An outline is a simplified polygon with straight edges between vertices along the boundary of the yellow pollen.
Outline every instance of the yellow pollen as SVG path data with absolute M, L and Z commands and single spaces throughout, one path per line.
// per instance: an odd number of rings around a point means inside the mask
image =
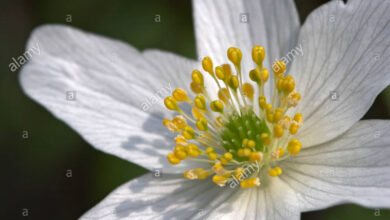
M 196 127 L 201 131 L 206 131 L 207 129 L 207 123 L 206 119 L 202 118 L 199 118 L 196 122 Z
M 194 103 L 197 108 L 201 110 L 206 110 L 206 102 L 205 98 L 201 95 L 197 95 L 194 100 Z
M 169 96 L 170 97 L 165 98 L 164 103 L 167 109 L 172 110 L 177 110 L 179 109 L 176 101 L 173 97 Z
M 210 57 L 205 57 L 202 61 L 202 66 L 205 71 L 209 73 L 213 76 L 214 76 L 213 65 L 213 63 Z
M 223 111 L 224 107 L 223 102 L 222 102 L 219 100 L 214 100 L 216 101 L 212 101 L 210 104 L 210 107 L 212 111 L 216 112 L 223 113 Z
M 242 58 L 242 54 L 240 49 L 234 47 L 230 47 L 228 50 L 227 54 L 228 58 L 232 63 L 236 65 L 240 65 L 241 60 Z
M 276 167 L 274 168 L 269 170 L 269 174 L 271 177 L 275 177 L 281 175 L 282 173 L 282 169 L 280 167 Z
M 223 80 L 225 80 L 225 71 L 223 67 L 221 66 L 217 66 L 215 69 L 215 73 L 218 79 Z
M 185 90 L 178 88 L 174 90 L 172 94 L 176 101 L 180 102 L 183 101 L 188 101 L 189 99 L 189 98 Z
M 250 99 L 252 102 L 254 94 L 254 90 L 253 86 L 249 83 L 244 83 L 243 86 L 243 91 L 244 95 Z
M 202 61 L 202 70 L 193 70 L 191 74 L 191 80 L 190 88 L 194 95 L 187 94 L 188 90 L 177 88 L 173 90 L 172 95 L 164 98 L 164 104 L 167 109 L 179 113 L 172 118 L 165 119 L 161 122 L 172 132 L 178 133 L 174 139 L 175 144 L 173 149 L 167 156 L 167 160 L 174 165 L 184 162 L 204 163 L 209 168 L 195 168 L 184 172 L 184 178 L 192 180 L 201 180 L 210 177 L 214 183 L 220 186 L 225 186 L 231 181 L 239 181 L 242 188 L 247 188 L 259 186 L 261 180 L 282 175 L 282 170 L 279 166 L 281 161 L 298 154 L 302 148 L 302 144 L 294 138 L 304 121 L 301 113 L 291 114 L 291 108 L 296 107 L 301 99 L 301 94 L 296 91 L 296 82 L 292 75 L 286 74 L 286 63 L 276 60 L 268 70 L 263 64 L 266 55 L 263 46 L 254 46 L 250 55 L 256 67 L 248 72 L 242 72 L 248 68 L 241 68 L 243 55 L 240 49 L 231 46 L 227 51 L 227 57 L 231 63 L 230 65 L 225 63 L 214 64 L 212 59 L 206 56 Z M 211 82 L 206 82 L 210 77 L 205 77 L 201 71 L 207 72 L 211 77 Z M 269 94 L 267 83 L 271 83 L 272 90 Z M 250 81 L 244 81 L 249 75 Z M 215 88 L 219 89 L 215 91 L 210 91 Z
M 221 187 L 226 185 L 227 179 L 226 177 L 217 175 L 215 175 L 212 177 L 212 181 L 219 186 L 221 186 Z
M 259 162 L 261 161 L 263 156 L 261 152 L 251 152 L 249 156 L 250 160 L 253 162 Z
M 255 63 L 259 65 L 262 63 L 265 57 L 265 51 L 263 47 L 261 46 L 254 46 L 252 50 L 252 58 L 254 62 Z
M 259 178 L 250 178 L 252 179 L 247 179 L 240 182 L 240 186 L 243 188 L 248 188 L 255 187 L 260 185 L 260 181 Z
M 194 83 L 198 85 L 202 85 L 204 84 L 204 80 L 203 75 L 199 70 L 195 70 L 193 71 L 191 76 Z

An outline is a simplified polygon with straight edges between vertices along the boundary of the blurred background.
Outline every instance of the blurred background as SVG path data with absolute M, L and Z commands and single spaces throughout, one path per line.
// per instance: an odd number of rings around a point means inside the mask
M 105 36 L 122 40 L 142 50 L 148 48 L 157 48 L 174 52 L 192 58 L 196 57 L 195 44 L 190 1 L 176 0 L 131 0 L 104 1 L 100 0 L 73 0 L 63 1 L 41 0 L 0 0 L 0 139 L 1 143 L 0 160 L 1 179 L 0 184 L 0 219 L 76 219 L 101 200 L 116 187 L 146 172 L 143 168 L 113 156 L 97 151 L 87 144 L 81 137 L 62 122 L 56 119 L 47 111 L 24 95 L 18 83 L 18 73 L 9 71 L 8 66 L 12 59 L 24 53 L 25 44 L 31 31 L 39 25 L 49 23 L 59 23 L 66 24 Z M 341 205 L 324 210 L 302 214 L 302 219 L 390 219 L 390 211 L 382 209 L 370 209 L 352 205 Z M 373 118 L 390 119 L 390 92 L 389 88 L 379 95 L 371 109 L 363 118 L 367 119 Z M 303 1 L 296 1 L 302 24 L 311 11 L 327 1 L 323 0 Z M 155 22 L 156 16 L 160 16 L 161 22 Z

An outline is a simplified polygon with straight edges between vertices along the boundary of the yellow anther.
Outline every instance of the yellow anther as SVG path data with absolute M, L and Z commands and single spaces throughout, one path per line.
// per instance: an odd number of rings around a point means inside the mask
M 247 146 L 251 148 L 255 148 L 256 144 L 257 143 L 253 140 L 249 140 L 247 144 Z
M 279 122 L 280 118 L 281 119 L 283 115 L 283 110 L 282 108 L 278 108 L 275 110 L 274 117 L 274 121 L 275 123 Z
M 210 147 L 207 147 L 209 148 L 205 148 L 207 149 L 205 150 L 207 154 L 214 152 L 214 148 Z
M 266 104 L 266 100 L 265 96 L 259 96 L 258 100 L 259 104 L 259 106 L 262 110 L 263 109 L 265 108 L 267 103 Z
M 271 143 L 271 139 L 269 135 L 270 134 L 265 133 L 262 133 L 260 137 L 261 137 L 262 140 L 264 145 L 267 146 Z
M 168 119 L 164 119 L 163 121 L 163 125 L 169 129 L 167 130 L 173 131 L 171 132 L 175 132 L 178 131 L 178 127 L 171 121 Z
M 262 156 L 263 156 L 261 152 L 251 152 L 249 156 L 249 159 L 253 162 L 261 162 L 262 158 Z
M 238 76 L 233 75 L 229 77 L 228 82 L 229 87 L 230 87 L 235 90 L 239 87 L 239 81 L 237 77 Z
M 191 180 L 198 179 L 198 175 L 196 170 L 188 170 L 190 171 L 185 171 L 184 173 L 184 177 Z
M 233 175 L 234 175 L 235 178 L 240 181 L 243 177 L 244 171 L 244 169 L 239 167 L 240 168 L 236 168 Z
M 198 179 L 200 179 L 201 180 L 206 178 L 214 172 L 207 170 L 206 170 L 202 168 L 199 168 L 195 169 L 197 173 L 198 177 Z
M 288 96 L 288 106 L 291 107 L 296 107 L 298 104 L 301 98 L 301 95 L 298 93 L 291 92 Z
M 217 175 L 215 175 L 212 177 L 212 181 L 219 186 L 221 186 L 221 187 L 226 185 L 227 179 L 226 177 Z
M 250 148 L 244 148 L 243 151 L 243 155 L 247 157 L 249 157 L 249 156 L 252 151 L 251 152 Z
M 173 91 L 172 95 L 175 99 L 175 100 L 179 102 L 182 101 L 188 101 L 189 99 L 186 91 L 182 89 L 178 88 L 177 88 Z
M 181 160 L 180 159 L 176 157 L 174 153 L 169 153 L 167 157 L 167 158 L 170 163 L 174 165 L 179 164 Z
M 291 120 L 289 116 L 284 116 L 282 120 L 280 121 L 280 125 L 285 129 L 289 129 L 291 122 Z
M 195 138 L 195 134 L 193 128 L 189 126 L 186 126 L 183 130 L 182 135 L 188 140 L 194 139 Z
M 242 58 L 242 54 L 240 49 L 234 47 L 230 47 L 227 52 L 228 59 L 235 65 L 239 66 Z
M 242 146 L 245 146 L 245 148 L 248 144 L 249 139 L 248 138 L 244 138 L 242 142 Z
M 196 127 L 201 131 L 206 131 L 208 129 L 207 124 L 207 120 L 204 118 L 203 117 L 199 118 L 196 122 Z
M 271 177 L 275 177 L 281 175 L 282 173 L 282 169 L 280 167 L 276 167 L 274 168 L 269 170 L 269 174 Z
M 190 144 L 185 148 L 188 150 L 199 150 L 198 146 L 194 144 Z
M 270 113 L 272 110 L 272 104 L 269 103 L 265 105 L 265 109 L 267 113 Z
M 198 157 L 200 154 L 199 150 L 191 149 L 187 149 L 187 152 L 188 156 L 193 157 Z
M 175 153 L 180 151 L 184 151 L 185 150 L 184 146 L 180 145 L 176 145 L 178 146 L 175 146 L 174 151 Z
M 274 121 L 274 114 L 271 112 L 270 112 L 266 114 L 267 121 L 270 123 L 273 123 Z
M 180 145 L 186 146 L 188 144 L 186 140 L 182 135 L 177 135 L 179 136 L 176 136 L 174 140 L 175 142 L 175 144 Z
M 259 83 L 260 83 L 262 79 L 263 83 L 267 82 L 269 77 L 269 72 L 266 68 L 262 68 L 262 71 L 261 71 L 258 69 L 254 69 L 250 71 L 249 75 L 251 80 L 256 82 Z
M 244 96 L 248 97 L 251 100 L 253 100 L 254 93 L 254 89 L 252 85 L 249 83 L 244 83 L 242 88 L 243 90 L 243 92 Z
M 280 148 L 276 150 L 271 153 L 273 159 L 277 159 L 281 158 L 284 154 L 285 153 L 284 149 Z
M 192 114 L 195 119 L 203 118 L 203 115 L 202 114 L 197 108 L 193 107 L 192 110 Z
M 266 83 L 268 81 L 269 77 L 269 73 L 268 69 L 264 68 L 263 67 L 262 75 L 263 83 Z
M 298 123 L 295 122 L 291 123 L 291 124 L 289 128 L 290 135 L 291 134 L 293 135 L 297 133 L 299 127 Z
M 292 75 L 289 75 L 285 77 L 282 83 L 282 89 L 285 94 L 289 94 L 291 92 L 295 89 L 295 79 L 290 76 Z
M 275 124 L 274 127 L 274 136 L 277 138 L 279 138 L 283 136 L 284 132 L 284 131 L 283 127 L 279 124 Z
M 213 171 L 219 175 L 222 175 L 225 170 L 221 163 L 214 163 L 216 164 L 212 167 Z
M 175 152 L 174 152 L 176 157 L 182 160 L 186 158 L 187 157 L 187 153 L 183 150 L 175 150 Z
M 228 99 L 230 99 L 230 97 L 229 92 L 227 88 L 221 88 L 223 89 L 219 90 L 218 94 L 218 98 L 220 99 L 226 104 L 228 103 Z
M 285 80 L 283 76 L 280 76 L 277 80 L 276 87 L 279 92 L 283 91 L 283 87 L 284 83 Z
M 223 156 L 227 161 L 230 161 L 233 157 L 233 156 L 230 152 L 226 152 Z
M 291 155 L 295 155 L 299 153 L 301 149 L 302 145 L 297 139 L 291 139 L 288 144 L 287 149 L 287 150 Z
M 286 68 L 286 64 L 282 61 L 275 61 L 272 66 L 272 69 L 276 77 L 280 77 L 281 75 L 285 73 Z
M 297 122 L 299 124 L 303 122 L 303 117 L 301 113 L 297 113 L 293 116 L 295 117 L 293 118 L 295 122 Z
M 213 63 L 210 57 L 205 57 L 202 61 L 202 65 L 203 69 L 212 75 L 214 75 L 213 67 Z
M 194 103 L 197 108 L 201 110 L 206 110 L 206 102 L 205 98 L 201 95 L 197 95 L 194 100 Z
M 252 50 L 252 58 L 255 63 L 259 65 L 261 65 L 261 64 L 263 61 L 265 57 L 265 51 L 263 47 L 261 46 L 254 46 Z
M 215 153 L 209 153 L 208 156 L 209 159 L 212 160 L 216 160 L 217 158 L 217 154 Z
M 225 76 L 225 80 L 229 78 L 232 74 L 232 72 L 231 68 L 229 64 L 223 64 L 222 67 L 224 70 Z
M 261 73 L 259 69 L 254 69 L 250 71 L 249 75 L 251 80 L 255 82 L 260 82 L 261 80 Z
M 225 72 L 223 67 L 221 66 L 217 66 L 215 69 L 215 73 L 218 79 L 223 80 L 225 80 Z
M 243 188 L 248 188 L 255 187 L 260 185 L 260 181 L 259 178 L 249 178 L 251 179 L 247 179 L 240 182 L 240 186 Z
M 227 160 L 223 157 L 222 157 L 218 159 L 220 160 L 220 162 L 224 165 L 228 164 L 230 162 Z
M 218 100 L 214 100 L 216 101 L 212 101 L 210 104 L 210 107 L 212 111 L 216 112 L 223 113 L 224 106 L 222 101 Z
M 241 148 L 237 150 L 237 155 L 240 157 L 244 157 L 245 156 L 244 151 L 244 150 L 245 149 Z
M 172 121 L 176 126 L 176 127 L 180 129 L 184 129 L 185 125 L 186 127 L 187 125 L 186 119 L 181 115 L 178 115 L 177 117 L 176 115 Z
M 190 86 L 192 91 L 197 94 L 202 93 L 202 87 L 194 82 L 192 82 Z
M 172 110 L 177 110 L 179 109 L 176 101 L 172 96 L 169 96 L 164 99 L 164 103 L 167 109 Z
M 192 81 L 196 84 L 202 86 L 203 86 L 204 82 L 203 74 L 198 70 L 194 70 L 192 73 L 191 78 L 192 76 Z

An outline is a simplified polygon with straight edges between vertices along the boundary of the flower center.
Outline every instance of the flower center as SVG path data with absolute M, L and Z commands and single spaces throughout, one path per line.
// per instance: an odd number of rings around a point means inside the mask
M 166 119 L 162 122 L 170 131 L 180 133 L 175 139 L 176 146 L 172 152 L 168 154 L 167 158 L 170 163 L 175 165 L 187 160 L 207 163 L 208 168 L 196 168 L 185 172 L 184 177 L 190 179 L 204 179 L 212 175 L 212 181 L 220 186 L 224 186 L 230 182 L 231 187 L 239 184 L 243 188 L 258 186 L 264 178 L 275 177 L 282 174 L 282 170 L 277 163 L 300 152 L 301 144 L 297 139 L 292 138 L 297 132 L 303 121 L 302 113 L 296 113 L 291 119 L 286 113 L 288 109 L 297 105 L 301 97 L 299 93 L 295 93 L 295 79 L 289 75 L 284 76 L 286 65 L 283 61 L 277 61 L 272 64 L 273 80 L 273 93 L 267 103 L 264 91 L 264 87 L 269 78 L 269 71 L 262 66 L 265 54 L 264 48 L 260 46 L 255 46 L 252 51 L 252 58 L 257 67 L 249 72 L 249 77 L 256 85 L 259 95 L 257 100 L 254 99 L 255 91 L 254 87 L 251 83 L 243 82 L 241 70 L 242 53 L 238 48 L 230 47 L 227 52 L 228 58 L 234 66 L 236 74 L 234 74 L 229 64 L 218 65 L 214 70 L 212 61 L 209 57 L 205 57 L 202 62 L 203 70 L 208 72 L 219 89 L 218 94 L 218 99 L 213 100 L 204 84 L 204 75 L 198 70 L 193 70 L 192 77 L 191 89 L 196 95 L 192 101 L 185 90 L 178 88 L 174 90 L 172 96 L 165 98 L 164 103 L 167 108 L 180 113 L 171 120 Z M 192 106 L 192 117 L 185 113 L 178 103 L 186 103 Z

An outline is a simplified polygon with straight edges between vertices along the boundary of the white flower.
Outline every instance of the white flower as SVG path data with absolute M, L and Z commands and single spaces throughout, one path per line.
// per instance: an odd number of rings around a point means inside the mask
M 253 46 L 263 45 L 267 53 L 263 65 L 270 70 L 274 60 L 281 59 L 287 63 L 287 73 L 296 79 L 295 90 L 303 96 L 296 108 L 290 108 L 287 114 L 301 113 L 306 120 L 295 136 L 303 145 L 299 155 L 291 155 L 288 160 L 277 161 L 279 153 L 263 151 L 258 160 L 275 157 L 275 161 L 264 163 L 266 172 L 256 171 L 256 177 L 247 189 L 217 186 L 226 184 L 225 179 L 213 179 L 218 185 L 209 180 L 189 180 L 182 177 L 184 172 L 199 167 L 210 169 L 210 164 L 186 160 L 175 166 L 168 163 L 166 157 L 173 148 L 172 136 L 162 125 L 162 119 L 173 116 L 164 107 L 163 98 L 171 93 L 175 87 L 187 88 L 191 80 L 191 70 L 201 69 L 201 62 L 191 60 L 169 53 L 156 50 L 139 51 L 124 43 L 91 34 L 69 27 L 57 25 L 48 25 L 37 28 L 29 39 L 28 48 L 39 42 L 41 50 L 40 55 L 34 56 L 22 70 L 20 78 L 23 89 L 30 97 L 43 105 L 57 117 L 67 123 L 94 147 L 108 153 L 113 154 L 149 169 L 162 168 L 163 173 L 160 179 L 148 174 L 122 185 L 81 218 L 86 219 L 189 219 L 300 219 L 300 212 L 324 208 L 344 202 L 352 202 L 368 207 L 390 207 L 390 122 L 386 120 L 360 120 L 378 95 L 390 82 L 390 73 L 386 66 L 390 63 L 390 2 L 383 0 L 350 0 L 346 5 L 341 1 L 333 1 L 312 12 L 301 29 L 297 13 L 292 1 L 229 0 L 225 1 L 200 0 L 193 3 L 198 56 L 210 56 L 214 63 L 219 65 L 227 62 L 226 50 L 233 46 L 241 49 L 243 55 L 241 65 L 244 80 L 249 81 L 248 73 L 254 66 L 250 54 Z M 211 77 L 204 75 L 207 89 L 212 99 L 216 99 L 218 90 Z M 265 87 L 265 96 L 270 99 L 273 89 L 273 73 Z M 291 126 L 288 121 L 281 121 L 280 126 L 284 128 Z M 198 173 L 186 173 L 186 178 L 196 178 Z M 266 174 L 275 166 L 280 167 L 270 175 Z M 290 105 L 296 105 L 298 100 L 290 100 Z M 70 93 L 75 100 L 65 99 Z M 218 174 L 223 175 L 217 167 L 213 168 Z M 288 152 L 286 142 L 282 147 Z

